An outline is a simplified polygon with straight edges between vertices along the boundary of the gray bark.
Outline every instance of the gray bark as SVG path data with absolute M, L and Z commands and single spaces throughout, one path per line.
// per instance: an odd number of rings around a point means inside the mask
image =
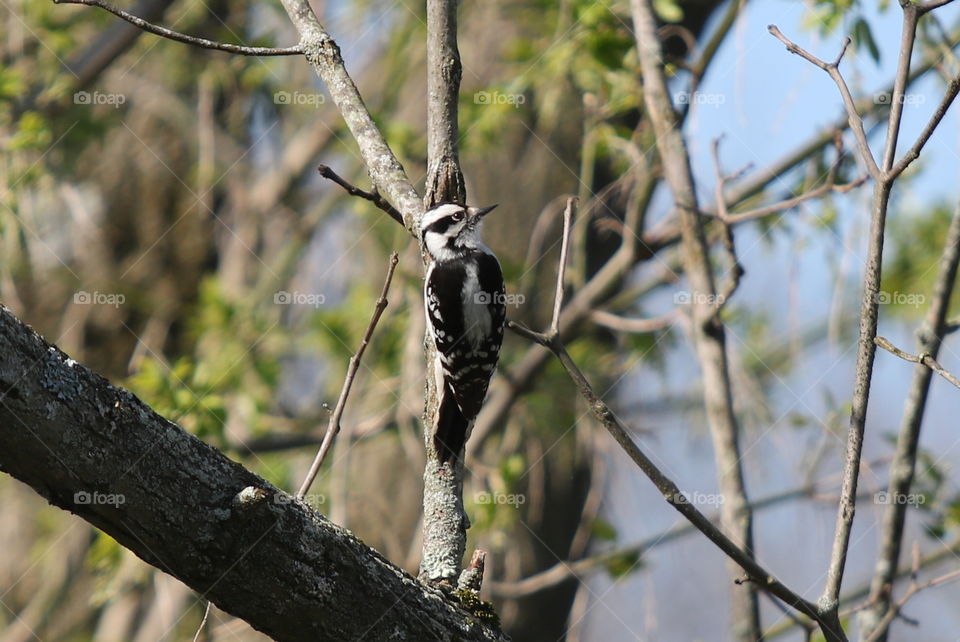
M 859 621 L 862 638 L 872 635 L 890 607 L 892 586 L 896 576 L 901 551 L 907 504 L 892 500 L 883 516 L 880 551 L 874 570 L 869 601 L 873 605 L 862 612 Z M 915 366 L 898 436 L 895 456 L 892 463 L 887 497 L 898 498 L 909 493 L 914 476 L 919 437 L 933 371 L 921 362 Z M 933 359 L 937 358 L 945 332 L 951 294 L 956 283 L 958 267 L 960 263 L 960 206 L 958 206 L 950 224 L 931 303 L 924 321 L 917 334 L 917 354 L 930 354 Z M 886 640 L 885 631 L 876 639 Z
M 458 156 L 458 99 L 462 70 L 457 44 L 457 0 L 427 0 L 427 79 L 428 95 L 427 110 L 428 170 L 424 200 L 425 209 L 447 202 L 466 204 L 466 191 Z M 436 417 L 438 406 L 435 365 L 436 348 L 428 334 L 425 343 L 427 389 L 424 418 L 424 438 L 427 456 L 424 474 L 423 519 L 423 540 L 420 577 L 432 581 L 455 582 L 460 572 L 466 547 L 467 531 L 470 525 L 463 503 L 464 466 L 462 459 L 441 465 L 434 439 Z M 424 261 L 429 259 L 424 251 Z
M 506 640 L 506 635 L 476 620 L 436 590 L 424 586 L 343 529 L 156 413 L 132 394 L 114 386 L 46 342 L 5 308 L 0 306 L 0 469 L 34 488 L 52 504 L 76 514 L 107 533 L 144 560 L 184 582 L 214 604 L 278 640 L 404 639 L 409 640 Z

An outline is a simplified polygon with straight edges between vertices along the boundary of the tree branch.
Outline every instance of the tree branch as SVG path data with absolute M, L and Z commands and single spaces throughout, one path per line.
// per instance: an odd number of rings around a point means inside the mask
M 102 0 L 53 0 L 55 4 L 75 4 L 98 7 L 107 11 L 147 32 L 172 40 L 207 49 L 224 51 L 230 53 L 249 56 L 285 56 L 303 54 L 300 46 L 281 48 L 254 47 L 218 42 L 181 33 L 152 23 L 142 18 L 118 8 Z
M 300 488 L 295 496 L 300 500 L 305 496 L 316 477 L 333 442 L 340 430 L 340 421 L 357 371 L 366 348 L 381 317 L 388 304 L 387 296 L 398 261 L 398 256 L 397 252 L 392 252 L 390 257 L 389 264 L 383 287 L 375 305 L 374 311 L 357 351 L 350 359 L 344 382 L 336 405 L 330 417 L 325 435 L 317 454 Z
M 859 149 L 861 159 L 870 175 L 876 180 L 881 180 L 882 173 L 875 160 L 871 151 L 857 106 L 843 77 L 839 71 L 839 64 L 847 48 L 851 42 L 850 38 L 845 38 L 838 56 L 832 63 L 828 63 L 814 56 L 787 38 L 776 26 L 768 24 L 768 31 L 784 44 L 788 51 L 801 57 L 828 73 L 839 89 L 847 114 L 848 124 L 853 133 Z
M 458 152 L 459 131 L 458 124 L 458 103 L 462 69 L 457 43 L 457 12 L 458 2 L 454 0 L 427 0 L 427 117 L 428 163 L 424 202 L 426 209 L 444 203 L 466 204 L 466 188 L 460 166 Z
M 433 582 L 468 585 L 480 580 L 468 568 L 458 580 L 466 548 L 467 530 L 470 525 L 463 503 L 464 458 L 460 454 L 448 463 L 441 463 L 441 454 L 436 449 L 435 435 L 439 402 L 436 367 L 436 347 L 428 332 L 425 343 L 427 385 L 424 418 L 424 441 L 427 455 L 424 473 L 423 514 L 423 535 L 420 577 Z M 465 204 L 466 194 L 458 156 L 458 102 L 461 71 L 457 42 L 457 0 L 427 0 L 427 126 L 428 148 L 426 190 L 423 201 L 424 209 L 446 202 Z M 429 261 L 429 255 L 422 251 L 424 262 Z
M 419 220 L 423 212 L 422 202 L 400 163 L 390 148 L 368 110 L 353 80 L 347 71 L 338 46 L 321 25 L 307 0 L 281 0 L 285 9 L 301 36 L 300 47 L 308 61 L 323 81 L 358 145 L 360 152 L 374 185 L 402 215 L 404 226 L 416 238 Z
M 375 187 L 370 191 L 365 191 L 353 185 L 341 177 L 327 165 L 319 165 L 318 171 L 322 177 L 332 181 L 343 188 L 348 194 L 368 201 L 386 213 L 394 220 L 402 225 L 405 223 L 399 211 L 383 198 Z
M 575 384 L 594 416 L 614 438 L 661 493 L 664 499 L 747 573 L 757 587 L 778 597 L 791 606 L 819 622 L 825 633 L 836 630 L 840 624 L 823 620 L 815 605 L 794 593 L 754 560 L 753 556 L 736 544 L 719 529 L 684 496 L 677 485 L 654 464 L 633 441 L 628 430 L 620 421 L 603 400 L 597 396 L 589 382 L 569 355 L 559 335 L 536 332 L 514 322 L 509 322 L 508 327 L 517 334 L 546 347 L 556 356 Z M 569 243 L 569 223 L 564 227 L 564 244 Z M 554 298 L 563 301 L 562 287 L 558 287 Z M 827 640 L 846 639 L 835 635 L 831 637 L 828 633 Z
M 94 524 L 150 564 L 174 576 L 217 605 L 277 640 L 386 639 L 400 634 L 409 639 L 507 640 L 503 634 L 473 619 L 438 592 L 423 585 L 338 526 L 154 412 L 131 393 L 115 387 L 52 346 L 0 306 L 0 469 L 32 487 L 52 503 Z
M 924 351 L 917 355 L 910 354 L 896 347 L 888 340 L 881 336 L 876 336 L 875 341 L 876 345 L 904 360 L 914 363 L 920 364 L 942 377 L 956 387 L 960 388 L 960 380 L 955 376 L 941 366 L 929 352 Z

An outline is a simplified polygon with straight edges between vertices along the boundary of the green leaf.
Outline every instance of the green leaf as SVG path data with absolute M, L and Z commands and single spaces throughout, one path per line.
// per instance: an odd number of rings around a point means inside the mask
M 653 7 L 655 12 L 659 18 L 666 22 L 679 23 L 683 18 L 683 10 L 675 0 L 654 0 Z
M 875 63 L 879 63 L 880 59 L 880 52 L 874 39 L 869 24 L 861 17 L 854 24 L 852 35 L 854 43 L 859 51 L 860 47 L 865 47 Z

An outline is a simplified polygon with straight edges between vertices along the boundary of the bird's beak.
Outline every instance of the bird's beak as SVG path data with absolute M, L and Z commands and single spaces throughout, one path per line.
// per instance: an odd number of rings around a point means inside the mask
M 467 209 L 473 218 L 481 219 L 487 214 L 496 208 L 499 204 L 495 204 L 484 208 L 477 208 L 471 207 Z

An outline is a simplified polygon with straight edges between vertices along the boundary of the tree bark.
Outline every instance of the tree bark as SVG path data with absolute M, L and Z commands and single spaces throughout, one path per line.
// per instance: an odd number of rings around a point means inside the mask
M 427 96 L 428 171 L 424 199 L 424 209 L 451 202 L 465 205 L 466 191 L 458 155 L 458 100 L 462 70 L 457 44 L 457 0 L 427 0 Z M 424 438 L 427 457 L 424 472 L 423 517 L 423 540 L 420 577 L 431 581 L 456 582 L 461 570 L 470 523 L 463 504 L 464 467 L 462 451 L 456 460 L 441 465 L 434 438 L 438 399 L 436 387 L 436 348 L 428 332 L 425 342 L 426 372 L 427 387 L 424 417 Z M 430 259 L 422 252 L 425 263 Z
M 434 589 L 424 586 L 340 527 L 156 413 L 129 392 L 116 387 L 56 349 L 0 305 L 0 469 L 34 488 L 54 505 L 72 512 L 101 529 L 147 562 L 176 577 L 221 608 L 278 640 L 412 639 L 419 640 L 507 640 L 502 633 L 471 616 Z
M 875 630 L 890 608 L 892 586 L 896 577 L 901 551 L 904 527 L 908 505 L 898 500 L 910 492 L 915 470 L 919 437 L 933 371 L 921 362 L 915 366 L 898 436 L 895 456 L 891 465 L 887 497 L 891 499 L 882 521 L 880 552 L 875 566 L 870 592 L 869 607 L 860 614 L 861 639 L 876 634 Z M 957 280 L 958 265 L 960 261 L 960 205 L 958 205 L 950 225 L 931 304 L 917 338 L 917 353 L 937 358 L 945 333 L 951 295 Z M 876 639 L 886 640 L 886 629 Z

